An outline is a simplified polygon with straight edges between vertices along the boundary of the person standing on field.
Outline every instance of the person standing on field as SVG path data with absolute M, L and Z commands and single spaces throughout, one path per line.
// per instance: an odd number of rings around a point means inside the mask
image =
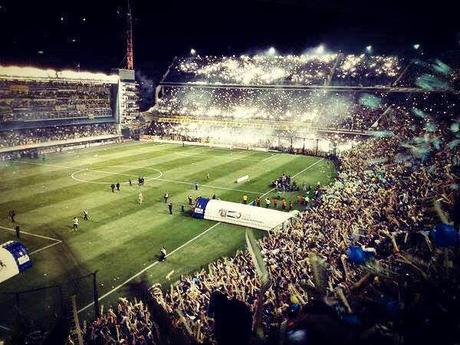
M 173 206 L 172 202 L 169 202 L 168 204 L 169 214 L 172 215 L 173 214 L 172 209 L 173 211 Z
M 265 203 L 267 209 L 270 205 L 270 199 L 268 197 L 265 199 Z
M 14 209 L 13 209 L 9 211 L 9 216 L 11 220 L 12 224 L 13 223 L 15 222 L 15 218 L 16 214 Z
M 167 254 L 166 250 L 163 246 L 160 251 L 160 254 L 159 261 L 162 262 L 166 260 Z
M 165 192 L 163 197 L 164 199 L 164 203 L 167 203 L 168 201 L 169 196 L 168 192 Z
M 78 230 L 79 226 L 79 221 L 77 217 L 74 217 L 73 222 L 73 230 L 76 231 Z
M 83 215 L 84 215 L 83 219 L 87 221 L 89 220 L 89 214 L 87 209 L 84 209 L 83 211 Z
M 138 197 L 138 201 L 139 205 L 142 205 L 143 204 L 144 198 L 142 192 L 139 192 Z

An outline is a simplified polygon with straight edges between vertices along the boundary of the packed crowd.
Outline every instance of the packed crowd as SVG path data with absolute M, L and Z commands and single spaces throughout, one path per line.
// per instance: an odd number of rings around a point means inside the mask
M 395 56 L 384 56 L 380 55 L 370 56 L 365 54 L 357 55 L 345 55 L 336 69 L 332 81 L 332 85 L 360 85 L 367 86 L 371 85 L 388 86 L 395 80 L 401 72 L 403 67 L 403 61 Z
M 440 200 L 444 208 L 452 207 L 458 182 L 458 122 L 440 121 L 436 132 L 426 132 L 426 123 L 410 113 L 400 111 L 390 119 L 389 128 L 397 135 L 366 141 L 342 157 L 340 174 L 334 185 L 327 187 L 294 224 L 286 230 L 266 237 L 260 241 L 265 262 L 271 274 L 271 285 L 263 297 L 263 317 L 265 329 L 269 332 L 287 319 L 294 321 L 305 315 L 298 310 L 326 300 L 326 314 L 351 327 L 356 336 L 383 341 L 397 335 L 409 341 L 427 336 L 431 339 L 453 335 L 429 335 L 435 325 L 441 327 L 435 317 L 440 313 L 446 313 L 458 304 L 456 297 L 460 291 L 453 278 L 457 272 L 455 250 L 439 247 L 429 232 L 439 221 L 430 210 L 434 200 Z M 213 338 L 213 321 L 208 316 L 207 307 L 213 292 L 219 290 L 229 297 L 244 301 L 253 313 L 258 303 L 260 285 L 249 252 L 240 252 L 233 258 L 223 258 L 209 265 L 208 269 L 185 277 L 168 292 L 154 295 L 180 326 L 190 327 L 197 340 L 208 340 Z M 366 264 L 354 257 L 355 251 L 360 252 L 360 258 L 370 257 Z M 181 311 L 185 318 L 177 318 L 177 310 Z M 418 324 L 419 320 L 425 320 L 423 325 Z M 394 323 L 396 318 L 403 324 Z
M 56 141 L 60 141 L 113 134 L 117 134 L 116 127 L 112 124 L 95 124 L 91 125 L 83 125 L 61 126 L 45 127 L 41 128 L 27 129 L 4 131 L 0 131 L 0 148 L 5 147 L 23 146 L 40 143 Z
M 65 81 L 46 81 L 2 79 L 0 82 L 0 122 L 54 120 L 78 118 L 109 117 L 113 117 L 112 102 L 112 84 L 106 83 L 100 83 Z
M 394 56 L 371 55 L 365 54 L 359 55 L 348 55 L 332 53 L 317 53 L 313 52 L 308 54 L 294 55 L 259 54 L 252 56 L 245 55 L 237 56 L 198 56 L 176 59 L 165 81 L 175 81 L 191 83 L 217 84 L 269 85 L 273 84 L 296 85 L 324 85 L 332 80 L 332 84 L 365 85 L 389 85 L 400 73 L 405 62 Z
M 357 130 L 367 130 L 383 111 L 384 105 L 382 101 L 383 94 L 379 93 L 373 94 L 361 92 L 340 92 L 321 90 L 312 91 L 306 90 L 258 89 L 220 88 L 179 87 L 169 87 L 163 89 L 163 95 L 157 102 L 154 109 L 157 114 L 165 117 L 186 116 L 194 118 L 198 121 L 220 121 L 224 124 L 230 121 L 242 124 L 238 127 L 249 127 L 261 124 L 267 126 L 278 127 L 291 124 L 296 127 L 303 126 L 309 126 L 317 128 L 327 128 Z
M 435 93 L 423 92 L 411 93 L 397 92 L 386 94 L 382 93 L 352 92 L 311 92 L 283 91 L 279 93 L 263 90 L 259 93 L 252 90 L 206 90 L 190 91 L 191 98 L 185 89 L 173 88 L 165 91 L 164 97 L 158 104 L 156 119 L 147 130 L 146 134 L 177 140 L 195 141 L 276 148 L 289 147 L 293 149 L 305 148 L 317 151 L 315 139 L 320 141 L 319 151 L 328 152 L 334 144 L 341 150 L 350 146 L 350 136 L 377 135 L 385 134 L 385 123 L 379 125 L 388 115 L 397 110 L 406 110 L 421 118 L 429 118 L 428 114 L 435 109 L 443 116 L 457 112 L 459 108 L 455 93 Z M 434 121 L 428 121 L 426 126 L 435 129 Z
M 120 298 L 117 305 L 108 309 L 102 316 L 93 322 L 88 324 L 85 323 L 82 330 L 84 337 L 85 343 L 90 344 L 154 344 L 159 337 L 156 331 L 156 326 L 152 319 L 151 311 L 148 308 L 142 301 L 137 301 L 131 302 L 124 298 Z M 69 344 L 75 343 L 69 338 Z

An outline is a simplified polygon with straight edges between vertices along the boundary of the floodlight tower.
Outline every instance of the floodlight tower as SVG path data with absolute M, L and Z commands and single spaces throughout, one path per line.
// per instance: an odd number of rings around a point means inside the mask
M 126 63 L 127 61 L 126 68 L 129 70 L 134 70 L 133 41 L 133 32 L 132 19 L 132 15 L 130 3 L 130 0 L 128 0 L 127 21 L 127 44 Z

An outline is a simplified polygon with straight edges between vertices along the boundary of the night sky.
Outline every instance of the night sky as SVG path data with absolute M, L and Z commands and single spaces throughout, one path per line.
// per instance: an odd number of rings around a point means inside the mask
M 446 51 L 459 49 L 460 33 L 458 14 L 454 1 L 429 1 L 317 0 L 189 0 L 131 0 L 134 13 L 134 35 L 135 67 L 142 75 L 156 83 L 175 55 L 187 55 L 193 47 L 201 54 L 236 54 L 256 52 L 274 46 L 282 53 L 302 53 L 305 49 L 323 43 L 332 50 L 361 53 L 366 45 L 372 44 L 375 53 L 409 54 L 413 43 L 420 43 L 426 56 L 441 56 Z M 126 18 L 126 0 L 70 0 L 52 1 L 0 0 L 0 64 L 29 65 L 60 68 L 76 68 L 80 66 L 81 70 L 107 71 L 124 65 Z

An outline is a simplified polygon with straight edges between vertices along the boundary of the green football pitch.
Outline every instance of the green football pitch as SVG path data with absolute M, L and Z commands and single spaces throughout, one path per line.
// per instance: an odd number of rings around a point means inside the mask
M 34 267 L 0 285 L 0 325 L 8 325 L 15 313 L 15 303 L 28 317 L 44 320 L 60 307 L 59 285 L 65 295 L 76 294 L 77 304 L 82 318 L 92 318 L 92 278 L 75 279 L 97 270 L 97 283 L 101 304 L 108 305 L 123 295 L 129 295 L 130 285 L 146 280 L 149 284 L 161 283 L 166 289 L 183 275 L 200 269 L 219 257 L 233 255 L 237 250 L 245 247 L 245 228 L 216 222 L 195 219 L 190 216 L 187 197 L 210 197 L 214 194 L 222 200 L 241 202 L 244 193 L 252 200 L 259 196 L 274 196 L 270 182 L 284 173 L 293 176 L 298 184 L 325 185 L 335 177 L 335 170 L 332 163 L 322 158 L 267 152 L 219 149 L 207 147 L 133 142 L 52 154 L 43 159 L 25 159 L 0 163 L 0 243 L 15 239 L 14 226 L 8 218 L 8 210 L 15 209 L 16 219 L 22 230 L 21 240 L 30 250 Z M 167 262 L 157 263 L 157 256 L 162 245 L 169 253 Z M 169 213 L 162 197 L 167 191 L 173 204 L 173 216 Z M 56 287 L 17 295 L 8 293 L 34 289 L 46 286 Z M 79 216 L 80 224 L 78 231 L 72 231 L 72 219 Z M 121 186 L 120 192 L 111 193 L 110 185 L 119 182 Z M 234 180 L 247 174 L 251 179 L 238 185 Z M 286 199 L 296 201 L 297 193 L 286 193 Z M 140 187 L 137 183 L 138 176 L 145 176 L 145 185 Z M 143 193 L 144 203 L 139 206 L 138 199 L 139 190 Z M 82 220 L 85 207 L 89 212 L 89 221 Z M 180 211 L 180 204 L 185 204 L 185 212 Z M 199 183 L 199 189 L 195 191 L 194 182 Z

